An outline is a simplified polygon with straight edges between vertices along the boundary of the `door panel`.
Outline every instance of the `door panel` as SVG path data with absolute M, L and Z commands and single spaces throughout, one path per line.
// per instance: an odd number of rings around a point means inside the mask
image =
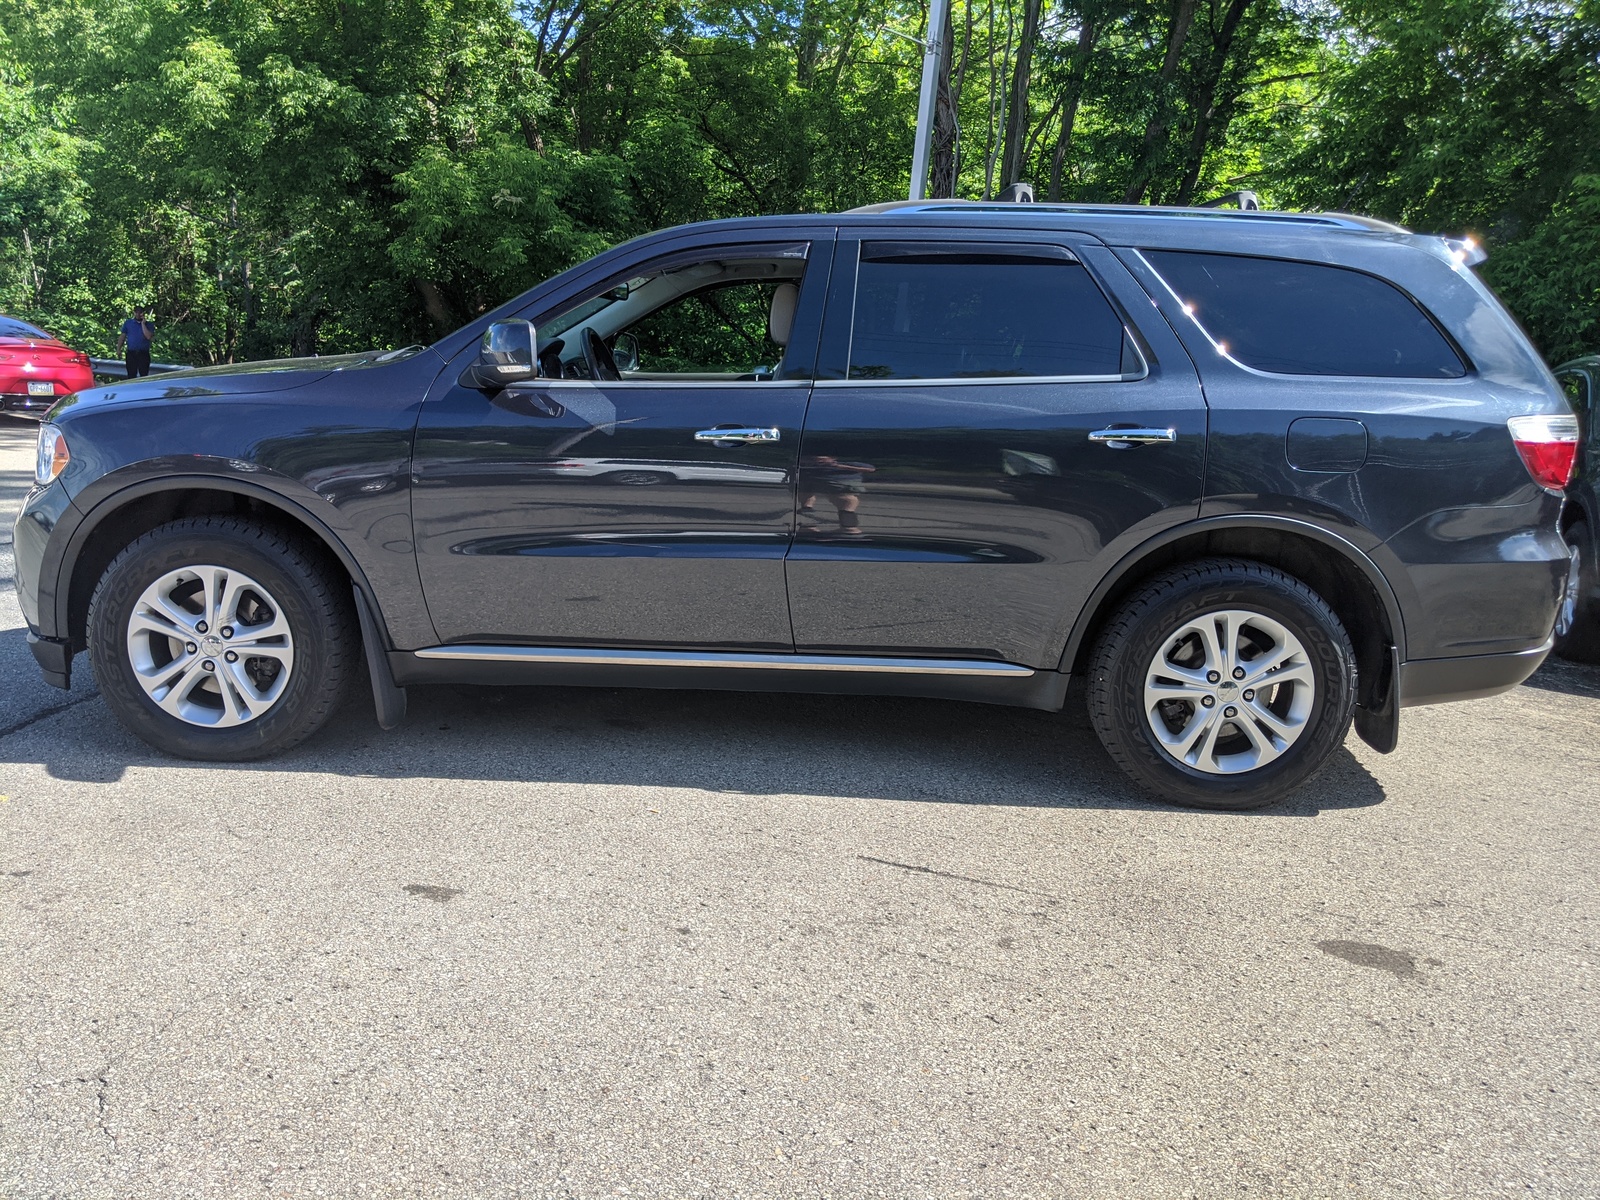
M 783 566 L 792 535 L 796 462 L 832 257 L 832 229 L 787 230 L 778 243 L 737 239 L 718 229 L 613 264 L 546 310 L 524 314 L 539 328 L 540 379 L 489 395 L 453 383 L 477 350 L 459 351 L 425 405 L 417 433 L 413 509 L 419 572 L 440 640 L 534 645 L 793 652 Z M 632 339 L 625 373 L 611 358 L 624 333 Z M 714 436 L 736 428 L 746 437 Z
M 417 435 L 413 504 L 419 566 L 432 617 L 443 641 L 575 645 L 793 649 L 784 591 L 783 560 L 791 535 L 797 441 L 810 385 L 805 382 L 592 384 L 559 380 L 502 391 L 496 398 L 452 385 L 427 403 Z M 696 441 L 695 433 L 729 425 L 778 430 L 777 441 L 738 443 Z
M 1055 667 L 1074 617 L 1111 562 L 1147 536 L 1197 514 L 1203 480 L 1206 410 L 1192 365 L 1164 324 L 1138 333 L 1130 378 L 851 380 L 837 360 L 814 391 L 801 446 L 796 537 L 788 562 L 790 605 L 797 650 L 991 657 L 1038 667 Z M 1115 261 L 1092 246 L 1076 246 L 1077 259 L 1093 267 L 1098 286 L 1113 297 L 1123 324 L 1143 294 Z M 968 354 L 941 350 L 946 363 L 1026 361 L 1032 345 L 973 327 Z M 854 321 L 851 290 L 837 285 L 854 248 L 841 240 L 823 350 L 846 344 L 837 327 Z M 1173 441 L 1131 446 L 1089 441 L 1090 433 L 1119 425 L 1174 430 Z M 927 339 L 928 330 L 903 313 L 873 333 L 873 358 L 894 363 L 888 344 L 896 324 Z

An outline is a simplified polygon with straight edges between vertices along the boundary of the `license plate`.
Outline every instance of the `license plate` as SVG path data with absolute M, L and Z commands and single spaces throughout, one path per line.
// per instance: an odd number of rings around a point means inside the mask
M 54 383 L 47 381 L 28 381 L 28 395 L 33 396 L 54 396 Z

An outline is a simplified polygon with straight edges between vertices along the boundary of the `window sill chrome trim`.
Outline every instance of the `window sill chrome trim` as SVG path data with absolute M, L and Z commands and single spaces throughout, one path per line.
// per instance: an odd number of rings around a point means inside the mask
M 1010 386 L 1048 384 L 1080 384 L 1137 382 L 1149 376 L 1145 373 L 1137 375 L 996 376 L 878 379 L 832 379 L 816 381 L 815 386 L 821 388 L 900 387 L 909 389 L 930 386 Z
M 754 380 L 636 380 L 602 381 L 540 378 L 509 385 L 507 391 L 575 388 L 592 389 L 694 389 L 744 387 L 767 391 L 778 388 L 810 388 L 813 382 L 808 379 Z
M 1033 668 L 998 661 L 816 655 L 627 650 L 597 650 L 548 647 L 486 645 L 448 645 L 413 651 L 419 659 L 589 666 L 670 667 L 809 671 L 1026 678 L 1037 674 Z

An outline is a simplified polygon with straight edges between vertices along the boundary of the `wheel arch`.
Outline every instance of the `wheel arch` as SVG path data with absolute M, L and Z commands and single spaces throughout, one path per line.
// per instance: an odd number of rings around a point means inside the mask
M 1559 522 L 1559 531 L 1565 536 L 1573 525 L 1581 522 L 1587 525 L 1592 532 L 1597 532 L 1595 515 L 1589 511 L 1590 507 L 1583 496 L 1575 496 L 1569 493 L 1566 502 L 1563 506 Z
M 1299 579 L 1322 595 L 1345 626 L 1356 651 L 1361 682 L 1359 702 L 1370 706 L 1382 700 L 1395 651 L 1402 661 L 1405 655 L 1403 615 L 1394 590 L 1376 563 L 1356 545 L 1321 526 L 1288 518 L 1246 515 L 1203 519 L 1167 530 L 1130 551 L 1106 574 L 1085 605 L 1068 638 L 1059 669 L 1081 675 L 1101 629 L 1129 594 L 1148 578 L 1166 568 L 1198 558 L 1217 557 L 1245 558 L 1278 568 Z
M 338 569 L 376 605 L 376 599 L 364 570 L 335 532 L 324 522 L 296 502 L 267 487 L 252 482 L 196 475 L 163 477 L 129 485 L 98 501 L 74 531 L 63 551 L 55 599 L 56 628 L 64 634 L 75 652 L 85 646 L 89 599 L 112 559 L 137 537 L 168 522 L 187 517 L 222 515 L 244 516 L 298 529 L 320 548 L 328 565 Z M 384 618 L 376 613 L 381 628 Z

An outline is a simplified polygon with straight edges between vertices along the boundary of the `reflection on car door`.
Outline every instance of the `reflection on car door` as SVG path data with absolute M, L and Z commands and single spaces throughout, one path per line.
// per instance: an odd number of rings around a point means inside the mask
M 1087 594 L 1126 547 L 1197 513 L 1202 487 L 1206 410 L 1193 366 L 1165 326 L 1134 335 L 1126 314 L 1143 296 L 1130 276 L 1092 238 L 1066 245 L 1018 234 L 981 245 L 938 241 L 938 234 L 909 232 L 839 243 L 815 389 L 800 450 L 796 537 L 787 568 L 797 650 L 984 657 L 1053 668 Z M 1140 440 L 1091 439 L 1111 429 Z
M 424 408 L 415 451 L 414 523 L 419 570 L 435 626 L 443 642 L 792 651 L 782 563 L 792 536 L 795 472 L 815 346 L 814 321 L 807 346 L 792 341 L 785 362 L 804 363 L 803 377 L 714 382 L 659 379 L 601 383 L 543 379 L 489 396 L 454 383 L 469 355 L 446 371 Z M 827 260 L 808 264 L 801 297 L 819 274 L 825 287 Z M 733 429 L 750 431 L 743 440 L 732 440 Z

